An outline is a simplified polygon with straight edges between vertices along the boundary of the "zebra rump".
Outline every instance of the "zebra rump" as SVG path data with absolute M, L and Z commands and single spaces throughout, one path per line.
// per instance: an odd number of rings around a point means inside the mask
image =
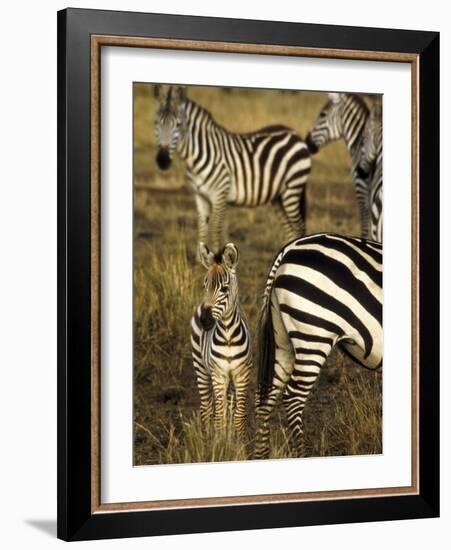
M 271 301 L 271 297 L 274 286 L 287 285 L 291 276 L 278 274 L 279 267 L 285 263 L 290 263 L 290 257 L 294 252 L 293 248 L 305 243 L 312 248 L 326 244 L 331 247 L 329 256 L 333 259 L 335 250 L 346 254 L 344 246 L 349 245 L 363 251 L 370 247 L 368 251 L 374 254 L 374 260 L 379 254 L 373 247 L 380 247 L 379 243 L 357 238 L 348 238 L 331 234 L 317 234 L 295 240 L 287 244 L 278 254 L 273 262 L 266 286 L 263 306 L 262 306 L 259 323 L 258 385 L 258 400 L 261 404 L 268 395 L 272 388 L 275 372 L 275 353 L 276 347 L 273 317 L 273 305 Z M 346 355 L 362 366 L 367 366 L 351 353 L 345 344 L 349 341 L 345 339 L 337 342 Z M 381 315 L 377 304 L 374 308 L 376 317 L 380 318 L 379 320 L 382 324 Z M 312 250 L 307 252 L 312 255 L 316 252 Z M 312 293 L 318 289 L 312 287 Z M 311 283 L 305 282 L 307 287 Z M 366 329 L 362 326 L 362 333 Z M 359 295 L 358 289 L 355 296 Z M 358 263 L 358 257 L 354 260 Z M 359 281 L 355 279 L 357 286 Z M 297 285 L 296 281 L 291 284 Z

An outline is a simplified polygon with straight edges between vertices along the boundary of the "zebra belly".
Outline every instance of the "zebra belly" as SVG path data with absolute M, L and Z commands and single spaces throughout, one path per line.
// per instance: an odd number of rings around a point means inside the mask
M 270 188 L 265 189 L 265 192 L 259 192 L 259 187 L 261 186 L 261 182 L 252 180 L 249 182 L 244 181 L 238 182 L 235 176 L 233 177 L 227 199 L 227 204 L 230 206 L 235 206 L 252 207 L 261 206 L 269 203 L 280 193 L 280 189 Z
M 377 369 L 382 365 L 383 351 L 383 347 L 382 328 L 379 334 L 375 335 L 373 347 L 370 354 L 366 357 L 364 350 L 355 343 L 344 340 L 340 342 L 340 347 L 358 363 L 367 368 L 372 369 Z
M 229 346 L 216 346 L 208 348 L 205 359 L 206 364 L 208 364 L 210 369 L 215 369 L 221 373 L 225 377 L 230 377 L 234 371 L 239 371 L 244 366 L 248 364 L 250 360 L 249 353 L 244 347 L 240 348 Z

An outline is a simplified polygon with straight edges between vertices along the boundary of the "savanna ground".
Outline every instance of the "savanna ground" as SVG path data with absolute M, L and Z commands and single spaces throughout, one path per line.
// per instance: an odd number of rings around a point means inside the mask
M 190 321 L 195 305 L 201 301 L 204 268 L 196 262 L 197 218 L 193 194 L 185 181 L 183 164 L 177 160 L 167 172 L 159 171 L 155 161 L 156 149 L 154 129 L 154 119 L 157 106 L 150 85 L 134 84 L 134 198 L 135 202 L 134 281 L 135 354 L 134 365 L 134 465 L 238 460 L 247 459 L 254 432 L 254 415 L 249 405 L 248 448 L 236 441 L 230 426 L 224 435 L 212 433 L 203 436 L 198 413 L 199 401 L 190 352 Z M 330 456 L 382 453 L 382 375 L 358 367 L 337 349 L 328 360 L 311 394 L 305 412 L 305 423 L 307 456 Z M 246 132 L 274 123 L 289 125 L 305 137 L 326 99 L 326 94 L 319 93 L 190 87 L 187 95 L 212 112 L 217 121 L 231 131 Z M 225 216 L 228 239 L 236 244 L 240 252 L 238 271 L 241 302 L 250 325 L 255 347 L 260 294 L 273 258 L 286 239 L 274 211 L 270 206 L 256 209 L 230 208 Z M 349 173 L 349 160 L 344 144 L 338 142 L 328 146 L 313 158 L 313 169 L 308 183 L 307 200 L 307 233 L 329 231 L 352 235 L 359 235 L 357 207 Z M 272 423 L 271 458 L 290 457 L 284 412 L 280 405 Z M 257 370 L 255 365 L 250 390 L 252 404 Z

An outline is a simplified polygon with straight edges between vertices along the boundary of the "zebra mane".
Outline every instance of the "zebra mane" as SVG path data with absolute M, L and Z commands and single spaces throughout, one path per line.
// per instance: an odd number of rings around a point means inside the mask
M 343 95 L 346 97 L 351 97 L 353 100 L 355 102 L 362 106 L 367 113 L 369 113 L 369 108 L 365 100 L 359 94 L 355 93 L 347 93 Z
M 213 127 L 230 134 L 234 133 L 228 130 L 215 119 L 213 115 L 209 110 L 190 98 L 186 98 L 184 103 L 186 111 L 189 113 L 195 111 L 196 111 L 196 115 L 201 116 L 209 124 Z

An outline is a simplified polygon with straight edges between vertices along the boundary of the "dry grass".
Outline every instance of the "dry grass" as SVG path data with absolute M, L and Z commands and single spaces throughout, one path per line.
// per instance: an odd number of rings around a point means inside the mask
M 179 162 L 166 173 L 156 168 L 153 120 L 156 106 L 148 85 L 135 85 L 135 296 L 135 372 L 134 405 L 135 430 L 134 461 L 139 464 L 243 460 L 249 455 L 254 431 L 253 410 L 249 410 L 248 441 L 246 446 L 237 442 L 230 428 L 223 436 L 216 434 L 202 435 L 198 413 L 199 401 L 190 357 L 189 324 L 194 307 L 201 300 L 203 269 L 196 261 L 197 218 L 193 195 L 185 185 L 183 165 Z M 313 391 L 305 412 L 306 444 L 309 456 L 318 456 L 380 453 L 382 448 L 381 375 L 357 367 L 339 352 L 335 352 L 329 359 Z M 305 135 L 324 101 L 324 94 L 190 88 L 189 95 L 211 110 L 219 121 L 230 129 L 247 131 L 272 123 L 285 123 Z M 226 216 L 228 236 L 240 249 L 239 281 L 241 301 L 251 327 L 252 335 L 256 335 L 259 296 L 272 259 L 286 238 L 271 207 L 255 209 L 229 209 Z M 330 146 L 314 158 L 314 165 L 308 188 L 308 232 L 331 231 L 347 234 L 358 234 L 357 208 L 349 174 L 349 160 L 344 145 L 338 143 Z M 280 408 L 274 418 L 271 445 L 273 458 L 290 457 L 284 414 Z M 234 118 L 230 113 L 241 113 Z

